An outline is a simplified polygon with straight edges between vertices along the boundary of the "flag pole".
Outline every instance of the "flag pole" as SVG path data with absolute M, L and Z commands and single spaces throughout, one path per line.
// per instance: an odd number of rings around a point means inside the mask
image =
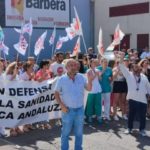
M 40 53 L 39 53 L 36 60 L 36 65 L 38 62 L 38 61 Z
M 53 57 L 55 50 L 55 48 L 54 43 L 53 43 L 51 55 L 51 59 Z
M 83 35 L 82 24 L 81 25 L 81 32 L 82 34 L 81 34 L 84 46 L 86 53 L 88 53 L 87 48 L 85 41 L 84 35 Z
M 55 44 L 56 34 L 56 25 L 54 25 L 54 27 L 51 37 L 52 35 L 54 39 L 53 40 L 52 48 L 51 57 L 52 58 L 54 54 L 55 47 L 54 42 Z
M 31 36 L 29 36 L 29 44 L 28 48 L 29 46 L 28 51 L 28 57 L 30 57 L 30 46 L 31 40 Z
M 56 48 L 54 48 L 53 57 L 55 53 L 56 52 Z
M 82 32 L 82 36 L 81 34 L 83 42 L 85 50 L 86 50 L 86 54 L 87 52 L 87 48 L 83 34 Z
M 6 56 L 4 52 L 3 53 L 5 62 L 6 60 Z
M 19 52 L 17 52 L 16 59 L 16 63 L 19 59 Z

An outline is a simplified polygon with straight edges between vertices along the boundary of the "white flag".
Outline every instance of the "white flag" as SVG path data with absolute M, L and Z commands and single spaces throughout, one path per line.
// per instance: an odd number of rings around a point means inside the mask
M 53 45 L 55 40 L 56 34 L 56 27 L 54 25 L 54 29 L 52 34 L 49 40 L 50 45 Z
M 14 29 L 16 32 L 21 33 L 21 29 L 15 28 Z
M 69 37 L 67 36 L 63 36 L 65 37 L 60 37 L 59 40 L 63 42 L 67 42 L 69 39 Z
M 121 41 L 125 35 L 121 30 L 119 24 L 118 24 L 115 30 L 114 36 L 114 40 L 113 41 L 115 45 L 119 45 L 121 42 Z
M 56 48 L 57 50 L 61 49 L 62 46 L 65 41 L 66 43 L 69 39 L 69 37 L 67 36 L 63 37 L 59 37 L 59 39 L 56 44 Z
M 75 17 L 70 25 L 70 27 L 68 27 L 65 29 L 67 34 L 68 38 L 71 40 L 78 35 L 79 35 L 79 36 L 83 34 L 82 29 L 81 23 L 76 9 L 74 6 Z
M 81 21 L 80 21 L 76 8 L 74 6 L 75 18 L 74 20 L 73 18 L 73 25 L 77 34 L 78 35 L 82 35 L 83 34 L 82 31 Z
M 33 30 L 32 20 L 31 17 L 29 23 L 23 25 L 22 27 L 22 31 L 23 35 L 25 33 L 28 33 L 31 37 Z M 19 33 L 21 33 L 21 29 L 14 28 L 15 31 Z
M 23 35 L 22 33 L 20 36 L 19 43 L 15 44 L 14 43 L 14 47 L 20 54 L 25 55 L 28 45 L 28 44 L 26 40 Z
M 72 56 L 77 56 L 77 54 L 81 52 L 80 47 L 80 35 L 77 40 L 76 44 L 73 50 Z
M 114 50 L 115 46 L 120 44 L 121 42 L 121 41 L 125 35 L 121 30 L 119 24 L 118 24 L 115 30 L 114 37 L 114 39 L 110 46 L 106 49 L 109 50 Z
M 68 27 L 64 30 L 66 30 L 67 35 L 70 40 L 72 40 L 76 35 L 75 29 L 71 27 Z
M 60 37 L 56 44 L 56 50 L 62 49 L 61 48 L 63 44 L 63 41 L 61 39 L 61 37 Z
M 3 41 L 0 41 L 0 51 L 3 51 L 7 56 L 9 53 L 9 48 L 5 45 Z
M 38 39 L 36 43 L 35 44 L 34 54 L 37 56 L 41 51 L 43 48 L 44 50 L 44 42 L 47 35 L 47 31 L 45 31 Z
M 102 29 L 100 27 L 99 33 L 99 37 L 98 46 L 97 44 L 98 51 L 101 56 L 103 56 L 104 52 L 103 42 L 102 37 Z

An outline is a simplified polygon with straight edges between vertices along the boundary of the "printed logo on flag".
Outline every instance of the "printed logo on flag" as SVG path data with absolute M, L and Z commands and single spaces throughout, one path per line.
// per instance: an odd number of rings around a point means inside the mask
M 24 10 L 24 0 L 11 0 L 11 7 L 15 9 L 22 15 Z

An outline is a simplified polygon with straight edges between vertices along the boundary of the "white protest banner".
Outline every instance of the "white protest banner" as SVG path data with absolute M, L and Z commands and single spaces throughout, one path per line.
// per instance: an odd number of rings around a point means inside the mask
M 44 81 L 40 83 L 35 81 L 12 81 L 0 80 L 0 126 L 9 127 L 13 127 L 22 125 L 26 124 L 30 124 L 36 122 L 42 121 L 46 121 L 52 119 L 61 118 L 61 110 L 59 105 L 56 101 L 54 95 L 54 89 L 56 81 L 56 79 L 54 80 L 50 80 Z

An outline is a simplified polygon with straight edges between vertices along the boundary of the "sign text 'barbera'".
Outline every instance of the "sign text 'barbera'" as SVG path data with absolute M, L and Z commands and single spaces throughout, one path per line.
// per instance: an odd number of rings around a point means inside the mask
M 47 9 L 58 10 L 65 11 L 66 9 L 66 4 L 64 0 L 59 1 L 61 0 L 26 0 L 26 8 L 30 8 L 41 9 Z

